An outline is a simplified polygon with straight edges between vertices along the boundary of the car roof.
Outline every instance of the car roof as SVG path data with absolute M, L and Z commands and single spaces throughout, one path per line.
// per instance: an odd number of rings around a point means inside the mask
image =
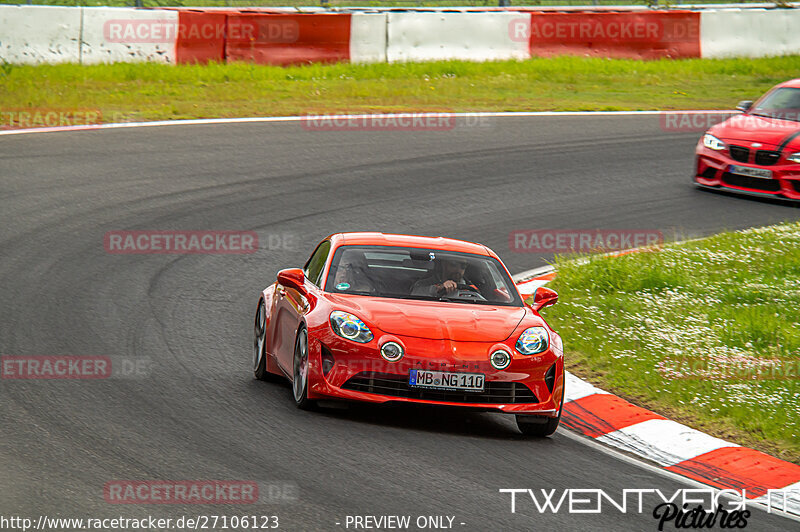
M 783 87 L 800 88 L 800 78 L 796 78 L 782 83 L 777 86 L 779 87 Z
M 376 232 L 350 232 L 334 234 L 329 237 L 334 247 L 341 245 L 372 245 L 421 248 L 434 249 L 446 251 L 461 252 L 496 257 L 496 255 L 484 245 L 450 238 L 395 234 Z

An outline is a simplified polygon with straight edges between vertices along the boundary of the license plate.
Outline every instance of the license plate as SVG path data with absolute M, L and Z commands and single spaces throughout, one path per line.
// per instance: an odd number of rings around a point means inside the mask
M 746 176 L 758 178 L 769 179 L 773 179 L 773 174 L 771 170 L 750 167 L 737 165 L 729 165 L 729 173 Z
M 485 375 L 474 373 L 463 373 L 421 370 L 411 370 L 409 377 L 409 387 L 440 389 L 482 392 L 484 388 Z

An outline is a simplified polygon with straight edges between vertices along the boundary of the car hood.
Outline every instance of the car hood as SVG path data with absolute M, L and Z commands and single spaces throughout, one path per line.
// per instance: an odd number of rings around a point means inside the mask
M 723 122 L 712 127 L 708 132 L 724 141 L 757 142 L 764 144 L 766 148 L 781 146 L 785 141 L 790 141 L 789 146 L 800 148 L 800 136 L 791 139 L 793 135 L 800 133 L 800 122 L 744 114 L 734 116 Z
M 488 306 L 481 305 L 431 301 L 391 299 L 362 296 L 348 296 L 332 295 L 330 300 L 338 309 L 353 313 L 363 320 L 367 325 L 381 330 L 385 333 L 429 339 L 447 339 L 455 341 L 494 342 L 503 341 L 509 337 L 526 314 L 526 309 L 522 307 Z

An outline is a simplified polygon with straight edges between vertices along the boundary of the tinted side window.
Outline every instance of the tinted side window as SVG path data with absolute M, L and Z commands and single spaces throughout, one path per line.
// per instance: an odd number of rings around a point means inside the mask
M 304 267 L 304 272 L 306 276 L 311 282 L 317 286 L 320 286 L 320 278 L 325 265 L 326 261 L 331 245 L 330 241 L 325 241 L 318 245 L 318 246 Z

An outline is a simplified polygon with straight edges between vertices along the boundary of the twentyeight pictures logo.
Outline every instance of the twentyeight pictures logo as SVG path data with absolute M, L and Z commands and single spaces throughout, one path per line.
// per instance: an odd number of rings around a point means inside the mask
M 104 235 L 104 247 L 107 252 L 113 254 L 252 254 L 258 250 L 259 243 L 257 233 L 250 231 L 110 231 Z

